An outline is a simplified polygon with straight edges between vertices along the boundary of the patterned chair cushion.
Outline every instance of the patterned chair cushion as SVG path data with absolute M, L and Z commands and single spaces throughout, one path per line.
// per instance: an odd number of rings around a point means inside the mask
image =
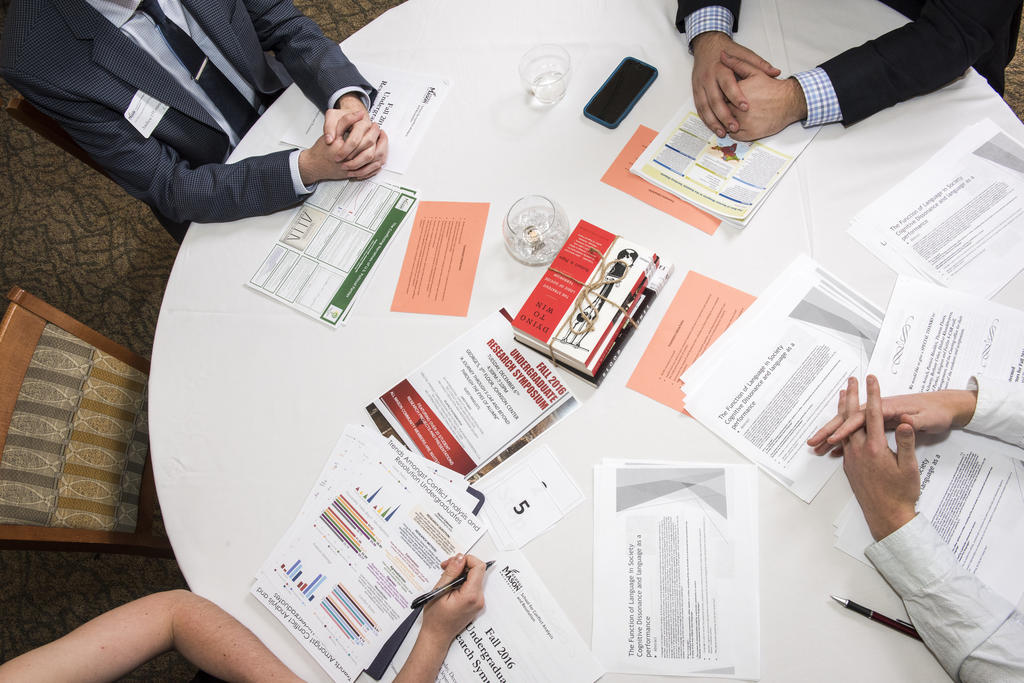
M 137 524 L 139 487 L 148 449 L 146 402 L 147 375 L 127 365 L 53 325 L 47 323 L 36 348 L 20 390 L 0 462 L 0 523 L 132 532 Z

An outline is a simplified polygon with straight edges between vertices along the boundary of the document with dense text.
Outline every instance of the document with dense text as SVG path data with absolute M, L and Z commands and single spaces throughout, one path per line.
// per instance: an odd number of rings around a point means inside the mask
M 606 461 L 595 466 L 594 620 L 592 645 L 596 655 L 609 670 L 623 673 L 702 676 L 757 679 L 760 671 L 757 476 L 754 466 L 655 462 Z
M 921 474 L 921 495 L 917 507 L 951 548 L 962 567 L 974 573 L 987 585 L 1015 605 L 1024 593 L 1024 574 L 1019 570 L 1024 564 L 1024 460 L 1024 450 L 994 439 L 962 431 L 954 431 L 937 442 L 920 436 L 916 450 Z M 869 565 L 864 550 L 874 542 L 856 499 L 852 499 L 836 523 L 836 547 Z M 896 447 L 890 432 L 890 447 Z
M 678 111 L 631 167 L 630 171 L 651 183 L 683 198 L 701 210 L 723 218 L 740 226 L 745 226 L 782 176 L 816 134 L 819 129 L 789 126 L 779 133 L 755 142 L 739 142 L 728 137 L 718 138 L 687 105 Z
M 953 389 L 966 389 L 971 376 L 983 377 L 995 382 L 1024 383 L 1024 312 L 972 295 L 900 275 L 893 290 L 869 370 L 878 376 L 883 396 Z
M 996 293 L 1024 268 L 1024 147 L 987 118 L 964 130 L 917 170 L 855 216 L 849 233 L 897 273 L 911 275 L 987 298 Z
M 441 573 L 440 562 L 456 553 L 467 551 L 485 531 L 482 523 L 475 515 L 480 500 L 466 491 L 465 481 L 368 428 L 351 426 L 346 429 L 294 522 L 260 569 L 250 592 L 273 614 L 336 681 L 351 681 L 367 666 L 408 613 L 411 600 L 433 587 Z
M 840 464 L 839 459 L 816 456 L 805 440 L 835 414 L 839 392 L 850 376 L 864 376 L 882 321 L 883 312 L 809 258 L 801 254 L 681 377 L 689 413 L 803 500 L 809 503 Z

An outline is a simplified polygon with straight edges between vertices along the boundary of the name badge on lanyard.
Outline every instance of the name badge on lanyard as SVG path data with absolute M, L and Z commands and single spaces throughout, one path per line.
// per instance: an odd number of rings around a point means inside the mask
M 153 131 L 170 107 L 142 91 L 138 90 L 123 115 L 145 138 L 149 138 Z

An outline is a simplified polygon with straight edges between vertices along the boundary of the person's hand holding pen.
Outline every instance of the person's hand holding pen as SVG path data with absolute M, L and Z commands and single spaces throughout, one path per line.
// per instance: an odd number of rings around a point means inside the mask
M 442 562 L 443 573 L 435 586 L 437 588 L 450 583 L 465 573 L 466 579 L 462 585 L 441 595 L 427 604 L 423 609 L 423 618 L 421 630 L 409 658 L 396 679 L 396 683 L 409 683 L 423 681 L 434 681 L 452 641 L 476 616 L 484 608 L 483 587 L 486 564 L 475 556 L 459 554 Z

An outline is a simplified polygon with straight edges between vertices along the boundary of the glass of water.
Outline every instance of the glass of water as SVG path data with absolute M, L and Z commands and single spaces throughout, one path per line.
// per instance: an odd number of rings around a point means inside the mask
M 540 195 L 528 195 L 517 200 L 508 211 L 503 222 L 503 236 L 507 248 L 514 258 L 523 263 L 530 265 L 542 265 L 551 263 L 558 252 L 564 244 L 569 234 L 568 220 L 563 210 L 552 200 Z
M 524 87 L 540 104 L 549 105 L 561 100 L 566 91 L 571 72 L 571 62 L 569 54 L 562 46 L 551 44 L 544 44 L 536 46 L 524 54 L 519 64 L 519 74 Z

